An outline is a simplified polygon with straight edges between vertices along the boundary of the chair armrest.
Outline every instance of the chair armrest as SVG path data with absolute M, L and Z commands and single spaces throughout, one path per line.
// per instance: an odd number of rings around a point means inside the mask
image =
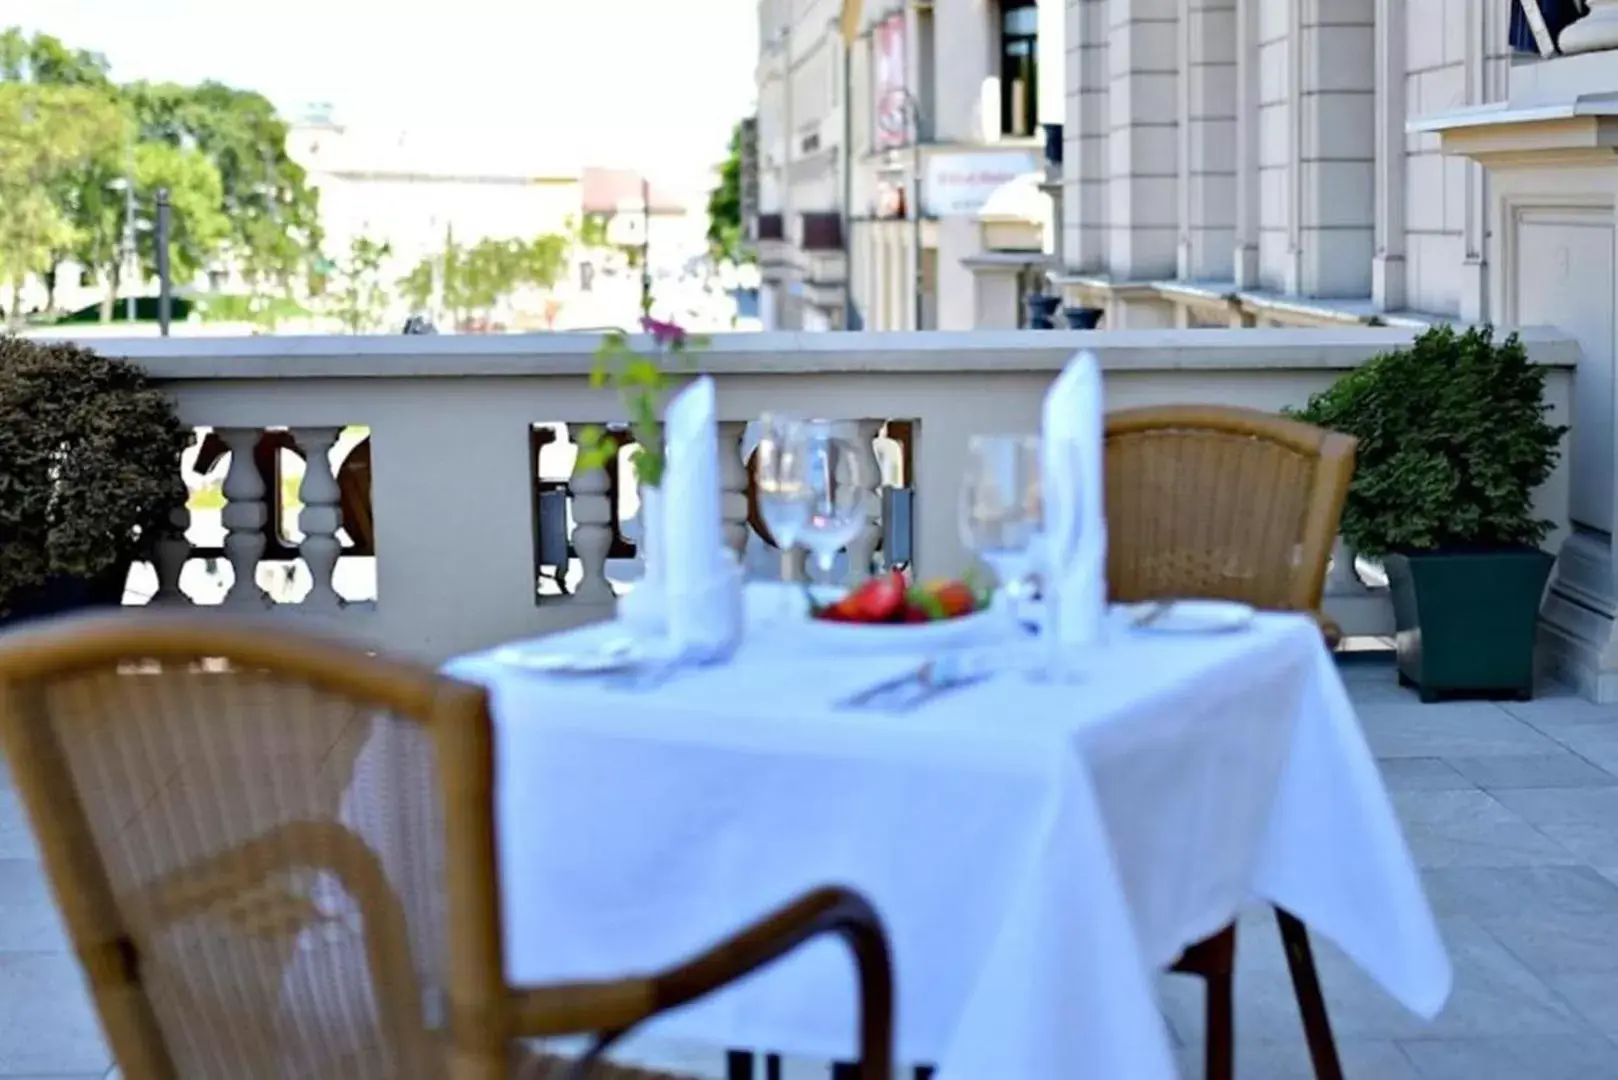
M 1321 611 L 1316 610 L 1309 613 L 1319 628 L 1329 650 L 1335 650 L 1342 640 L 1342 632 L 1340 626 L 1332 618 Z
M 510 991 L 511 1039 L 534 1038 L 591 1032 L 601 1032 L 592 1056 L 637 1024 L 657 1014 L 689 1004 L 776 961 L 812 939 L 828 933 L 838 935 L 853 953 L 859 977 L 861 1080 L 888 1080 L 892 1073 L 893 1009 L 892 971 L 887 940 L 880 919 L 867 900 L 851 890 L 829 887 L 812 891 L 684 963 L 656 974 L 603 982 L 557 984 Z

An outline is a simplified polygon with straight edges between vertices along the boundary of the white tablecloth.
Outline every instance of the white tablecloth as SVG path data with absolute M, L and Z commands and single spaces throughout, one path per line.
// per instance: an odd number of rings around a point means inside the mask
M 1281 904 L 1340 945 L 1396 998 L 1421 1016 L 1435 1015 L 1448 995 L 1451 970 L 1388 799 L 1337 674 L 1310 620 L 1265 615 L 1240 634 L 1180 638 L 1118 630 L 1074 685 L 1040 685 L 1013 673 L 955 692 L 905 716 L 833 710 L 832 703 L 879 678 L 915 665 L 920 656 L 829 657 L 807 653 L 783 625 L 757 625 L 731 665 L 681 673 L 653 692 L 522 672 L 482 655 L 454 661 L 447 670 L 491 689 L 497 728 L 498 816 L 508 976 L 519 983 L 621 975 L 678 961 L 813 885 L 844 883 L 870 896 L 886 922 L 895 954 L 900 1059 L 938 1063 L 941 1080 L 1173 1077 L 1174 1067 L 1152 980 L 1187 945 L 1217 930 L 1254 896 Z M 830 941 L 658 1026 L 669 1036 L 833 1060 L 853 1050 L 854 983 L 843 951 Z M 554 648 L 617 630 L 598 626 L 552 642 Z M 752 613 L 774 608 L 754 587 Z

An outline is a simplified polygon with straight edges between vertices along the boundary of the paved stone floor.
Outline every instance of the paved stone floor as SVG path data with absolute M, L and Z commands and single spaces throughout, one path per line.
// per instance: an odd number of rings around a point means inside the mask
M 1448 1010 L 1429 1026 L 1404 1013 L 1325 942 L 1316 947 L 1347 1074 L 1353 1080 L 1590 1080 L 1618 1077 L 1618 707 L 1595 707 L 1562 691 L 1526 704 L 1458 703 L 1424 706 L 1396 687 L 1386 664 L 1353 662 L 1343 671 L 1402 818 L 1455 963 L 1456 985 Z M 14 794 L 0 772 L 0 1078 L 102 1077 L 111 1064 L 50 899 Z M 1305 1080 L 1310 1074 L 1273 921 L 1257 910 L 1244 922 L 1238 973 L 1238 1075 L 1244 1080 Z M 1186 979 L 1164 979 L 1163 1007 L 1182 1046 L 1186 1077 L 1200 1077 L 1200 987 Z M 787 1080 L 824 1078 L 825 1067 L 793 1061 Z M 692 1065 L 717 1074 L 715 1056 L 691 1054 Z

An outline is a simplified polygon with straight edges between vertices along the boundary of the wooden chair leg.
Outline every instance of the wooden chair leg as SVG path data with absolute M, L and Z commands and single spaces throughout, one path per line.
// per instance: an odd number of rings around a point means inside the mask
M 1204 1070 L 1205 1080 L 1234 1080 L 1234 1035 L 1233 974 L 1228 970 L 1222 973 L 1206 976 L 1205 1035 Z
M 1205 1080 L 1234 1080 L 1234 1034 L 1233 979 L 1236 945 L 1236 925 L 1232 923 L 1217 934 L 1189 947 L 1173 967 L 1175 972 L 1194 975 L 1204 982 L 1206 998 L 1204 1072 Z
M 1315 965 L 1307 930 L 1302 921 L 1284 910 L 1276 908 L 1277 918 L 1316 1080 L 1342 1080 L 1343 1075 Z

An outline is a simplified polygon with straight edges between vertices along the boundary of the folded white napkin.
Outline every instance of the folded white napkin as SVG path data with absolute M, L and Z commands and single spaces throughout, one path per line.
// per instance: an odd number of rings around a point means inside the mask
M 739 587 L 735 559 L 723 541 L 715 391 L 711 377 L 698 378 L 671 402 L 665 412 L 666 465 L 663 478 L 660 519 L 668 633 L 678 654 L 700 661 L 727 656 L 739 636 L 736 598 L 731 594 Z
M 1042 444 L 1042 491 L 1044 503 L 1045 631 L 1056 653 L 1066 653 L 1099 640 L 1106 616 L 1106 533 L 1104 517 L 1104 417 L 1100 365 L 1094 354 L 1087 351 L 1076 354 L 1050 389 L 1044 401 Z

